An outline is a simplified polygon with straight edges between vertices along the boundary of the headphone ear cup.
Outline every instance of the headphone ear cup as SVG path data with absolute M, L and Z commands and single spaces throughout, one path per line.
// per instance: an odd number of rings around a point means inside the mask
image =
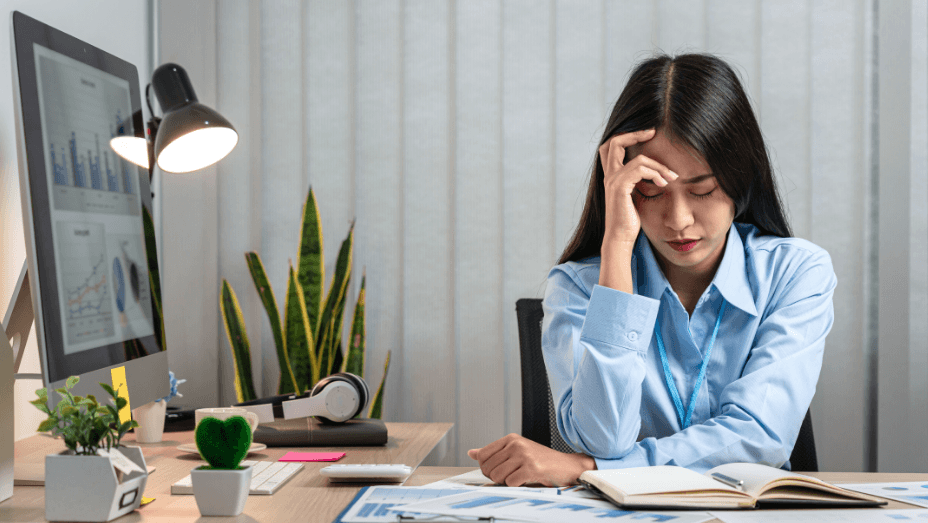
M 369 403 L 371 397 L 368 386 L 363 378 L 351 373 L 344 372 L 336 374 L 336 375 L 344 378 L 353 383 L 359 393 L 359 405 L 357 410 L 353 417 L 355 417 L 363 413 Z
M 369 398 L 369 390 L 363 379 L 351 373 L 336 373 L 321 379 L 313 388 L 309 396 L 315 396 L 322 393 L 325 388 L 335 382 L 343 382 L 350 386 L 357 396 L 358 402 L 358 406 L 348 419 L 354 418 L 364 410 Z M 342 423 L 343 421 L 334 420 L 321 415 L 314 416 L 323 424 L 331 424 Z

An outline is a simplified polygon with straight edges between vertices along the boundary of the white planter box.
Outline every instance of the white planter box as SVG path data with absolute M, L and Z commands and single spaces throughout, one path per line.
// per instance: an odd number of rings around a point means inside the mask
M 79 456 L 64 453 L 46 456 L 45 469 L 45 504 L 46 518 L 50 521 L 70 521 L 107 522 L 139 508 L 148 477 L 147 472 L 134 472 L 123 476 L 122 482 L 117 481 L 116 472 L 109 458 L 97 456 Z M 120 451 L 143 470 L 147 470 L 144 458 L 139 447 L 120 447 Z
M 202 516 L 236 516 L 242 513 L 249 494 L 249 489 L 252 476 L 252 466 L 247 466 L 239 470 L 204 470 L 197 468 L 191 471 L 191 477 L 195 500 Z

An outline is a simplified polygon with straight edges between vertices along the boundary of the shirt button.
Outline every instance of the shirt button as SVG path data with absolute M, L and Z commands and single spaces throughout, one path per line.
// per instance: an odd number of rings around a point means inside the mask
M 638 337 L 638 333 L 634 331 L 627 333 L 627 335 L 628 339 L 633 342 L 637 341 Z

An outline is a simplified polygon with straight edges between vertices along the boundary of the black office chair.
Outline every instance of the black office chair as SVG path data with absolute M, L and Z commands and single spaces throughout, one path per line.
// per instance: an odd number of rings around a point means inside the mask
M 563 452 L 575 452 L 562 438 L 556 426 L 555 411 L 541 348 L 541 326 L 543 317 L 542 300 L 525 298 L 516 301 L 521 359 L 522 393 L 522 435 L 531 440 Z M 797 441 L 790 458 L 792 470 L 818 472 L 818 467 L 810 411 L 808 411 L 801 425 Z

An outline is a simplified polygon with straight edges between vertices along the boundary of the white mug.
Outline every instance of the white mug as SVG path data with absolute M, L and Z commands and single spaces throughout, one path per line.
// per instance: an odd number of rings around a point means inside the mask
M 241 408 L 201 408 L 195 410 L 195 422 L 197 427 L 204 418 L 211 417 L 221 420 L 236 416 L 240 416 L 246 419 L 253 433 L 257 428 L 259 421 L 258 416 L 254 413 Z
M 265 404 L 232 406 L 231 408 L 235 408 L 248 411 L 257 415 L 259 423 L 269 423 L 275 421 L 272 403 L 263 403 Z

